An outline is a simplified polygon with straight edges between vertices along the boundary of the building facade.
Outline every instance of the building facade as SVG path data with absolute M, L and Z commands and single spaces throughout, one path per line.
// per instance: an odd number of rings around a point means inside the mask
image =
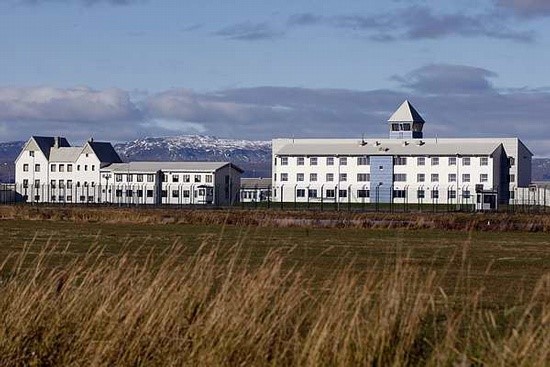
M 128 204 L 181 204 L 197 204 L 230 205 L 237 201 L 242 170 L 229 162 L 137 162 L 123 163 L 110 143 L 89 141 L 84 146 L 72 147 L 65 138 L 43 137 L 32 136 L 24 146 L 15 163 L 15 189 L 21 201 L 33 203 L 105 203 Z
M 409 102 L 405 101 L 388 120 L 389 139 L 274 139 L 272 163 L 273 181 L 273 201 L 296 202 L 375 203 L 400 203 L 479 204 L 483 207 L 495 207 L 499 203 L 507 203 L 514 198 L 516 188 L 528 187 L 531 181 L 531 153 L 518 138 L 427 139 L 423 137 L 424 120 Z

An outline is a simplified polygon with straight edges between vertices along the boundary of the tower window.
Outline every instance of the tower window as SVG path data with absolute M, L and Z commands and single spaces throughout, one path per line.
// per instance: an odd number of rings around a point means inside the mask
M 404 123 L 402 126 L 402 130 L 405 131 L 409 131 L 411 130 L 411 126 L 410 123 Z
M 397 123 L 392 123 L 391 126 L 391 130 L 393 131 L 397 131 L 401 130 L 399 128 L 399 124 Z

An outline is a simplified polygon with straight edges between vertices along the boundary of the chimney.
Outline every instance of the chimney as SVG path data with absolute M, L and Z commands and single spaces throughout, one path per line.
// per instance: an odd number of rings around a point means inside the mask
M 60 139 L 59 137 L 55 137 L 54 140 L 54 148 L 59 148 L 59 139 Z

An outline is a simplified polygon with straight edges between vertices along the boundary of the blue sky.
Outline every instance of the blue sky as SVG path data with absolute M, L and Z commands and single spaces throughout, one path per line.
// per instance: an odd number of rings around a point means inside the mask
M 119 141 L 143 136 L 197 133 L 228 137 L 267 139 L 282 136 L 326 136 L 359 137 L 363 134 L 384 136 L 386 118 L 407 97 L 426 118 L 426 136 L 520 136 L 538 156 L 550 156 L 550 71 L 550 3 L 546 0 L 426 1 L 268 1 L 82 0 L 3 0 L 0 4 L 0 133 L 3 141 L 25 139 L 31 134 L 65 135 L 76 141 L 90 137 Z

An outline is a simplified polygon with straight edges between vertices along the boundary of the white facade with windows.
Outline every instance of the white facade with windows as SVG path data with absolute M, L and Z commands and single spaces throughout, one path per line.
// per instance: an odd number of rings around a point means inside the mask
M 228 162 L 137 162 L 123 163 L 110 143 L 88 141 L 83 147 L 72 147 L 65 138 L 43 137 L 32 136 L 26 144 L 16 161 L 16 180 L 15 184 L 17 195 L 21 201 L 39 203 L 107 203 L 130 204 L 203 204 L 230 205 L 237 201 L 242 170 Z
M 273 201 L 357 203 L 366 202 L 453 203 L 474 203 L 482 191 L 491 200 L 505 203 L 513 199 L 515 187 L 527 187 L 531 181 L 531 153 L 518 138 L 449 139 L 425 139 L 422 132 L 424 120 L 406 100 L 389 120 L 390 139 L 273 139 Z

